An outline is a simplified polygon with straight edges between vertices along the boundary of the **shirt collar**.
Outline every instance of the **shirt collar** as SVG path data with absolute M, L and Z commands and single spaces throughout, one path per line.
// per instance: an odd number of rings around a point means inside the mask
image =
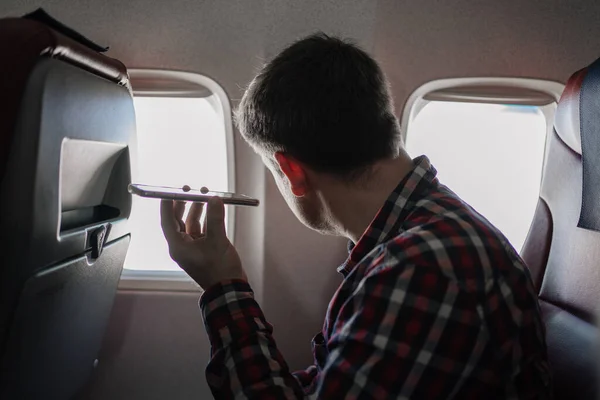
M 345 276 L 353 269 L 355 265 L 378 245 L 387 241 L 398 234 L 402 224 L 418 199 L 418 193 L 429 184 L 435 181 L 437 172 L 426 156 L 421 156 L 413 160 L 414 167 L 402 180 L 390 195 L 371 223 L 356 244 L 349 240 L 348 246 L 349 258 L 336 270 Z

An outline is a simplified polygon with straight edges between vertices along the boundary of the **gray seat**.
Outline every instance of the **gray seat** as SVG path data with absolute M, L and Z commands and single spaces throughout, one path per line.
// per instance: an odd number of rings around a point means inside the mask
M 18 18 L 0 20 L 0 143 L 0 399 L 71 399 L 88 379 L 93 369 L 107 323 L 129 242 L 128 218 L 132 204 L 126 186 L 130 181 L 130 147 L 135 134 L 135 116 L 126 68 L 119 62 L 100 54 L 67 30 L 62 34 L 37 21 Z
M 546 145 L 546 158 L 539 200 L 533 223 L 523 249 L 523 257 L 532 272 L 545 322 L 549 359 L 553 373 L 556 399 L 597 399 L 598 357 L 598 330 L 595 318 L 600 310 L 600 237 L 597 221 L 600 217 L 597 207 L 582 207 L 582 195 L 587 195 L 581 184 L 585 175 L 581 156 L 589 161 L 600 160 L 600 154 L 582 147 L 582 129 L 586 122 L 600 123 L 600 114 L 582 112 L 580 99 L 582 86 L 591 78 L 596 79 L 600 78 L 598 67 L 578 71 L 569 79 L 557 108 L 553 133 L 548 137 Z M 587 190 L 600 189 L 600 179 L 587 176 L 583 185 Z M 589 139 L 600 143 L 600 131 L 595 131 Z M 600 101 L 600 91 L 596 89 L 595 95 Z M 600 198 L 596 196 L 594 202 L 599 205 Z

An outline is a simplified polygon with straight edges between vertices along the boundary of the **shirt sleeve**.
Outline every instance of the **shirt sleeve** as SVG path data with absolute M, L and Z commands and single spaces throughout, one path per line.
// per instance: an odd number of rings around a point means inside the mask
M 255 300 L 252 290 L 247 282 L 239 280 L 233 280 L 212 286 L 201 296 L 200 303 L 205 325 L 211 344 L 211 358 L 206 370 L 206 378 L 214 397 L 220 399 L 305 399 L 304 385 L 310 387 L 316 374 L 316 368 L 312 367 L 293 376 L 277 347 L 272 335 L 272 326 L 266 321 L 261 309 Z

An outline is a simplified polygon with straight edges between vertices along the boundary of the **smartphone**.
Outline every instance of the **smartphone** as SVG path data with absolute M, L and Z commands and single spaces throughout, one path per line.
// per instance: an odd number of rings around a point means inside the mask
M 140 184 L 129 184 L 128 189 L 129 193 L 143 197 L 171 200 L 177 200 L 195 202 L 208 202 L 213 197 L 220 197 L 225 204 L 247 206 L 253 206 L 255 207 L 259 205 L 259 200 L 243 195 L 227 192 L 215 192 L 209 191 L 204 193 L 196 189 L 192 189 L 185 191 L 181 188 L 156 186 L 152 186 Z

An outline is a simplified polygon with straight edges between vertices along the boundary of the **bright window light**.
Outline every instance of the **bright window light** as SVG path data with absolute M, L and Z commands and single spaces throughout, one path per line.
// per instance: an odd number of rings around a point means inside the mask
M 136 112 L 138 152 L 136 183 L 160 186 L 181 187 L 186 184 L 196 189 L 205 186 L 214 191 L 228 191 L 227 153 L 224 121 L 206 98 L 195 98 L 134 97 L 134 103 Z M 180 270 L 176 263 L 172 261 L 168 253 L 167 245 L 161 230 L 159 212 L 160 200 L 143 198 L 133 195 L 133 206 L 130 220 L 132 237 L 124 268 L 134 270 L 169 271 Z
M 541 180 L 546 132 L 546 121 L 544 115 L 537 106 L 511 106 L 488 104 L 432 101 L 426 105 L 411 123 L 407 133 L 407 151 L 413 157 L 426 154 L 438 172 L 439 181 L 448 187 L 501 230 L 515 248 L 520 251 L 526 238 L 537 204 Z

